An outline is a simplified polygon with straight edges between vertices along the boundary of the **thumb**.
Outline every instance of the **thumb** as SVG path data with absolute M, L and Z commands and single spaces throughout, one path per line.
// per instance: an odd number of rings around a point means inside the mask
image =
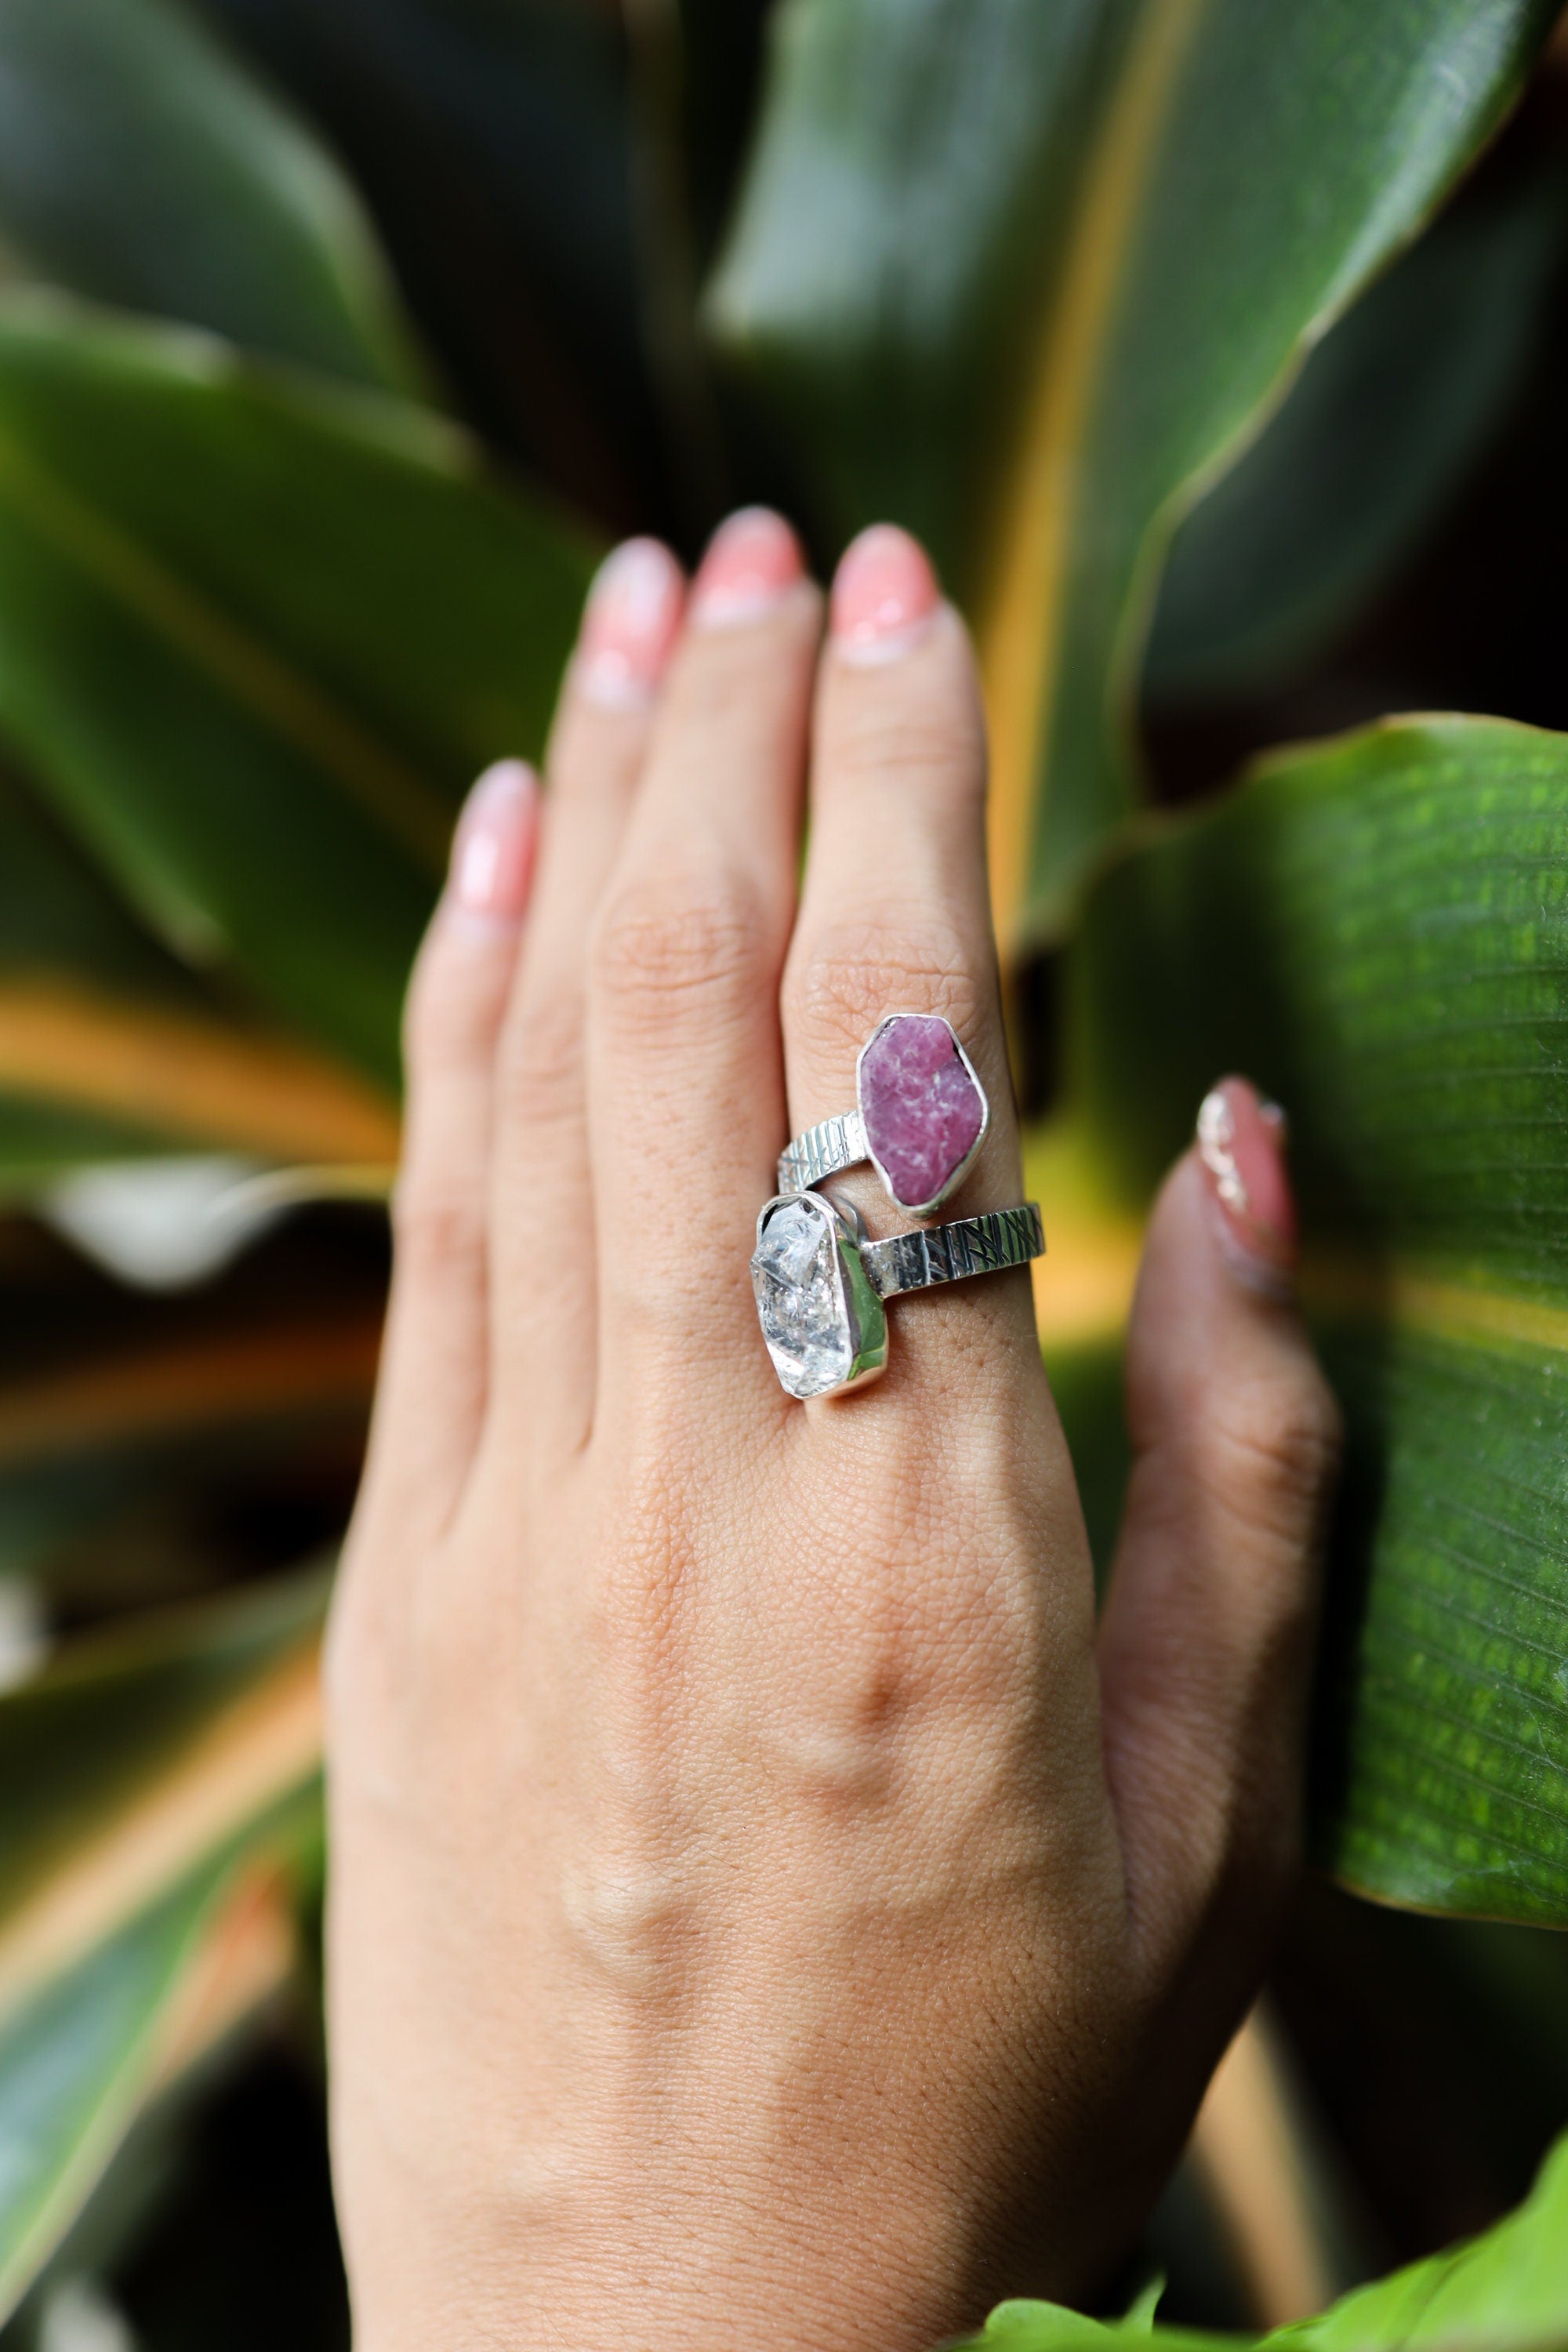
M 1286 1168 L 1284 1120 L 1243 1079 L 1227 1078 L 1204 1101 L 1195 1145 L 1167 1178 L 1150 1228 L 1130 1329 L 1127 1381 L 1134 1468 L 1100 1639 L 1107 1774 L 1121 1828 L 1135 1928 L 1167 1963 L 1223 1916 L 1237 1964 L 1249 1969 L 1295 1873 L 1300 1844 L 1306 1715 L 1317 1607 L 1319 1549 L 1338 1454 L 1339 1415 L 1290 1296 L 1296 1220 Z

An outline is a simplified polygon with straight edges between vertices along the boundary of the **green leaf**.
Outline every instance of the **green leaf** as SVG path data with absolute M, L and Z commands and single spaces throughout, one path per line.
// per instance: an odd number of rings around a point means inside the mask
M 679 0 L 676 5 L 629 9 L 626 23 L 643 312 L 649 372 L 660 398 L 670 472 L 688 540 L 706 538 L 732 499 L 710 355 L 699 321 L 699 284 L 724 221 L 730 190 L 720 186 L 733 172 L 746 117 L 735 87 L 757 64 L 756 0 L 717 10 L 711 25 Z
M 0 1387 L 0 1576 L 25 1578 L 68 1623 L 187 1597 L 233 1578 L 237 1565 L 269 1566 L 303 1538 L 289 1528 L 330 1529 L 353 1491 L 379 1354 L 381 1316 L 373 1267 L 356 1291 L 317 1255 L 291 1267 L 286 1251 L 276 1247 L 246 1276 L 211 1284 L 172 1313 L 100 1285 L 85 1287 L 74 1268 L 31 1301 L 8 1286 L 5 1381 Z
M 370 385 L 408 383 L 411 352 L 385 270 L 353 191 L 299 123 L 242 72 L 195 18 L 169 0 L 0 0 L 0 237 L 44 277 L 74 292 L 114 305 L 205 326 L 259 351 Z
M 1122 2317 L 1121 2326 L 1128 2330 L 1149 2334 L 1153 2332 L 1159 2306 L 1165 2290 L 1166 2281 L 1163 2274 L 1156 2274 L 1138 2292 Z
M 100 1939 L 312 1780 L 320 1756 L 313 1657 L 324 1604 L 324 1580 L 315 1572 L 192 1608 L 145 1625 L 132 1621 L 74 1643 L 37 1680 L 0 1698 L 0 2017 L 53 1967 Z
M 235 1856 L 228 1853 L 205 1865 L 40 1990 L 0 2027 L 0 2320 L 13 2310 L 83 2207 L 139 2113 L 171 2065 L 202 2053 L 179 2047 L 180 2011 L 194 1987 L 226 1958 L 221 1944 L 232 1937 L 230 1891 L 236 1876 Z M 235 1987 L 242 2009 L 272 1988 L 266 1976 Z M 236 2018 L 226 2009 L 217 2021 L 230 2028 Z M 268 1828 L 268 1843 L 284 1831 L 279 1822 Z
M 463 408 L 495 445 L 524 462 L 605 530 L 671 527 L 669 484 L 649 346 L 645 263 L 656 230 L 633 152 L 623 11 L 578 0 L 358 0 L 351 9 L 310 0 L 204 0 L 205 8 L 325 131 L 371 205 L 412 308 L 462 396 Z
M 1568 739 L 1493 720 L 1396 721 L 1276 759 L 1218 810 L 1173 827 L 1113 869 L 1091 898 L 1068 971 L 1073 1100 L 1106 1206 L 1144 1201 L 1187 1137 L 1199 1097 L 1224 1069 L 1244 1069 L 1287 1107 L 1306 1240 L 1303 1292 L 1349 1416 L 1350 1456 L 1334 1555 L 1316 1802 L 1317 1851 L 1346 1882 L 1385 1901 L 1568 1926 L 1568 1171 L 1562 1071 L 1568 1004 Z M 1051 1283 L 1085 1288 L 1068 1233 Z M 1121 1249 L 1115 1222 L 1087 1251 Z M 1123 1256 L 1105 1296 L 1114 1310 Z
M 1005 931 L 1058 923 L 1086 859 L 1137 798 L 1129 713 L 1160 552 L 1181 511 L 1252 434 L 1310 345 L 1424 219 L 1499 119 L 1556 12 L 1552 1 L 1290 0 L 1082 0 L 1046 9 L 1027 0 L 791 0 L 780 13 L 773 79 L 746 198 L 710 299 L 716 333 L 802 454 L 832 537 L 883 510 L 925 531 L 980 614 L 994 742 L 994 894 Z
M 1454 494 L 1519 386 L 1537 344 L 1568 227 L 1568 170 L 1555 147 L 1504 185 L 1465 196 L 1350 310 L 1310 356 L 1283 405 L 1237 464 L 1185 519 L 1174 541 L 1161 586 L 1144 672 L 1144 694 L 1162 706 L 1270 689 L 1310 661 L 1359 614 Z
M 1428 2347 L 1560 2347 L 1568 2339 L 1568 2139 L 1552 2150 L 1526 2204 L 1486 2235 L 1352 2293 L 1317 2321 L 1288 2333 L 1317 2352 L 1360 2352 L 1360 2348 L 1395 2346 L 1415 2352 Z
M 176 1007 L 191 1013 L 201 993 L 191 975 L 135 924 L 111 889 L 9 780 L 0 775 L 0 1183 L 22 1191 L 71 1161 L 167 1146 L 167 1140 L 129 1110 L 118 1117 L 64 1075 L 57 1040 L 39 1037 L 41 1005 L 67 994 L 80 1003 L 91 993 L 121 1008 L 130 999 L 168 1016 Z
M 999 414 L 994 371 L 1037 309 L 1033 249 L 1040 236 L 1059 235 L 1098 5 L 1088 0 L 1046 8 L 995 0 L 787 0 L 773 11 L 760 125 L 729 239 L 706 293 L 706 318 L 721 352 L 790 447 L 822 538 L 836 546 L 864 523 L 890 515 L 921 534 L 947 575 L 966 591 L 973 585 L 979 511 L 995 453 L 981 436 Z
M 134 2114 L 160 2024 L 190 1963 L 213 1904 L 217 1872 L 207 1868 L 43 1988 L 0 2029 L 0 2316 L 11 2311 L 76 2213 Z
M 293 1161 L 389 1161 L 396 1152 L 395 1123 L 388 1102 L 342 1068 L 271 1033 L 220 1000 L 142 929 L 103 877 L 31 798 L 0 773 L 0 1195 L 34 1193 L 42 1182 L 77 1162 L 219 1145 Z
M 319 1754 L 313 1655 L 324 1593 L 315 1574 L 146 1626 L 123 1627 L 79 1644 L 37 1681 L 0 1700 L 0 2317 L 13 2306 L 78 2211 L 144 2099 L 266 1987 L 275 1965 L 265 1948 L 260 1979 L 242 1940 L 188 2017 L 178 2011 L 240 1865 L 290 1850 L 312 1832 Z
M 71 977 L 114 995 L 127 994 L 160 1007 L 190 1012 L 205 1005 L 205 993 L 187 968 L 160 947 L 132 918 L 119 897 L 16 781 L 0 772 L 0 982 L 7 983 L 42 974 Z
M 1400 2271 L 1386 2279 L 1353 2291 L 1323 2314 L 1251 2340 L 1261 2352 L 1558 2352 L 1568 2338 L 1568 2138 L 1549 2155 L 1527 2203 L 1483 2236 Z M 1112 2352 L 1112 2347 L 1152 2345 L 1157 2352 L 1235 2352 L 1244 2339 L 1150 2326 L 1141 2305 L 1121 2321 L 1104 2325 L 1055 2305 L 1020 2302 L 1001 2305 L 972 2345 L 987 2352 Z
M 759 93 L 763 38 L 771 0 L 680 0 L 678 11 L 683 58 L 679 96 L 682 117 L 681 145 L 699 248 L 707 257 L 716 249 L 732 204 Z
M 486 485 L 462 436 L 401 404 L 258 376 L 222 345 L 33 303 L 0 309 L 0 730 L 151 926 L 179 955 L 233 968 L 295 1024 L 387 1084 L 396 1083 L 398 1013 L 407 966 L 435 890 L 460 792 L 489 758 L 539 751 L 588 572 L 588 551 L 543 509 Z

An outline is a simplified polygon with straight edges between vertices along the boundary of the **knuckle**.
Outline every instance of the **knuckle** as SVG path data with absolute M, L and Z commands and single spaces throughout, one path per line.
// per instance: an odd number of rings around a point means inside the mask
M 487 1060 L 492 1052 L 510 982 L 513 952 L 510 941 L 499 931 L 494 940 L 457 939 L 438 916 L 416 959 L 404 1006 L 403 1040 L 406 1063 L 412 1071 L 437 1069 Z
M 907 786 L 939 781 L 945 799 L 951 800 L 955 784 L 970 786 L 977 799 L 984 782 L 985 753 L 977 707 L 972 695 L 943 692 L 919 698 L 879 692 L 859 698 L 842 716 L 835 746 L 835 766 L 853 779 L 887 778 Z
M 489 1048 L 496 1012 L 495 991 L 471 985 L 473 976 L 454 971 L 445 959 L 432 955 L 420 961 L 410 985 L 404 1012 L 403 1038 L 405 1065 L 414 1073 L 445 1068 L 475 1060 Z
M 771 688 L 777 685 L 776 635 L 767 628 L 767 616 L 760 616 L 763 625 L 760 630 L 701 630 L 689 636 L 681 647 L 668 682 L 673 732 L 689 737 L 695 731 L 712 737 L 715 747 L 728 751 L 738 743 L 753 741 L 773 715 Z
M 1255 1383 L 1205 1420 L 1197 1439 L 1199 1468 L 1205 1483 L 1249 1522 L 1287 1534 L 1303 1534 L 1316 1523 L 1336 1471 L 1340 1448 L 1340 1418 L 1337 1405 L 1321 1374 L 1313 1367 L 1296 1378 Z
M 962 1038 L 974 1036 L 980 1010 L 980 992 L 957 936 L 940 923 L 917 928 L 901 913 L 871 914 L 834 924 L 817 934 L 790 965 L 783 992 L 785 1024 L 790 1034 L 829 1048 L 858 1048 L 888 1012 L 905 1008 L 943 1014 Z
M 592 947 L 592 982 L 599 1002 L 619 1021 L 635 1027 L 658 1025 L 676 1003 L 753 994 L 763 982 L 764 928 L 754 894 L 728 867 L 695 866 L 639 877 L 618 890 L 598 922 Z
M 481 1279 L 487 1260 L 487 1206 L 481 1187 L 469 1181 L 409 1173 L 395 1188 L 390 1209 L 395 1261 L 403 1271 L 416 1279 Z
M 644 1803 L 634 1811 L 623 1802 L 613 1818 L 618 1825 L 629 1812 L 633 1828 L 584 1841 L 563 1889 L 565 1923 L 578 1952 L 623 1997 L 644 2005 L 664 2006 L 679 1997 L 689 1973 L 689 1954 L 700 1935 L 700 1912 L 692 1894 L 689 1871 L 671 1862 L 665 1849 L 671 1841 L 659 1835 L 659 1810 Z
M 500 1087 L 507 1113 L 527 1129 L 556 1125 L 580 1111 L 583 1089 L 583 1001 L 579 985 L 557 984 L 528 992 L 510 1027 L 501 1054 Z

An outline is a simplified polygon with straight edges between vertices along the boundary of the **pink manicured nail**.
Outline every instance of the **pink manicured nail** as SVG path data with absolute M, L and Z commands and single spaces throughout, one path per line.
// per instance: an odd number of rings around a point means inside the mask
M 665 667 L 679 625 L 683 598 L 681 572 L 674 558 L 659 541 L 635 538 L 615 549 L 598 571 L 588 597 L 574 672 L 575 687 L 591 699 L 612 709 L 635 708 L 647 701 Z
M 1297 1228 L 1295 1207 L 1285 1162 L 1286 1120 L 1279 1107 L 1263 1102 L 1249 1082 L 1235 1076 L 1226 1078 L 1204 1098 L 1197 1118 L 1197 1149 L 1216 1214 L 1216 1230 L 1228 1262 L 1248 1286 L 1277 1296 L 1288 1293 L 1296 1255 Z
M 471 790 L 458 825 L 451 859 L 451 896 L 457 907 L 466 914 L 508 923 L 520 919 L 525 909 L 531 884 L 538 829 L 539 791 L 533 771 L 521 761 L 502 761 L 485 771 Z
M 801 551 L 794 531 L 779 515 L 765 508 L 750 508 L 731 514 L 714 534 L 694 580 L 689 608 L 692 623 L 706 627 L 742 625 L 767 614 L 804 576 Z
M 937 610 L 941 592 L 925 551 L 910 535 L 894 525 L 875 525 L 861 533 L 849 546 L 839 564 L 832 588 L 831 629 L 841 652 L 853 661 L 876 662 L 898 658 Z

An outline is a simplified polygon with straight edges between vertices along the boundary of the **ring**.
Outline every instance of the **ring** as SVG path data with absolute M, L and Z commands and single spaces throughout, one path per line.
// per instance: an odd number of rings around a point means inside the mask
M 763 1336 L 782 1387 L 796 1400 L 840 1394 L 875 1380 L 887 1366 L 889 1332 L 883 1301 L 896 1295 L 1026 1264 L 1044 1253 L 1046 1245 L 1039 1207 L 1032 1202 L 873 1242 L 856 1211 L 816 1191 L 783 1192 L 767 1202 L 759 1214 L 751 1273 Z
M 951 1024 L 940 1015 L 898 1013 L 884 1018 L 863 1046 L 857 1060 L 857 1110 L 817 1123 L 792 1141 L 779 1159 L 776 1179 L 780 1194 L 801 1192 L 869 1159 L 895 1204 L 907 1214 L 927 1217 L 952 1193 L 973 1163 L 988 1127 L 988 1102 L 980 1079 Z

